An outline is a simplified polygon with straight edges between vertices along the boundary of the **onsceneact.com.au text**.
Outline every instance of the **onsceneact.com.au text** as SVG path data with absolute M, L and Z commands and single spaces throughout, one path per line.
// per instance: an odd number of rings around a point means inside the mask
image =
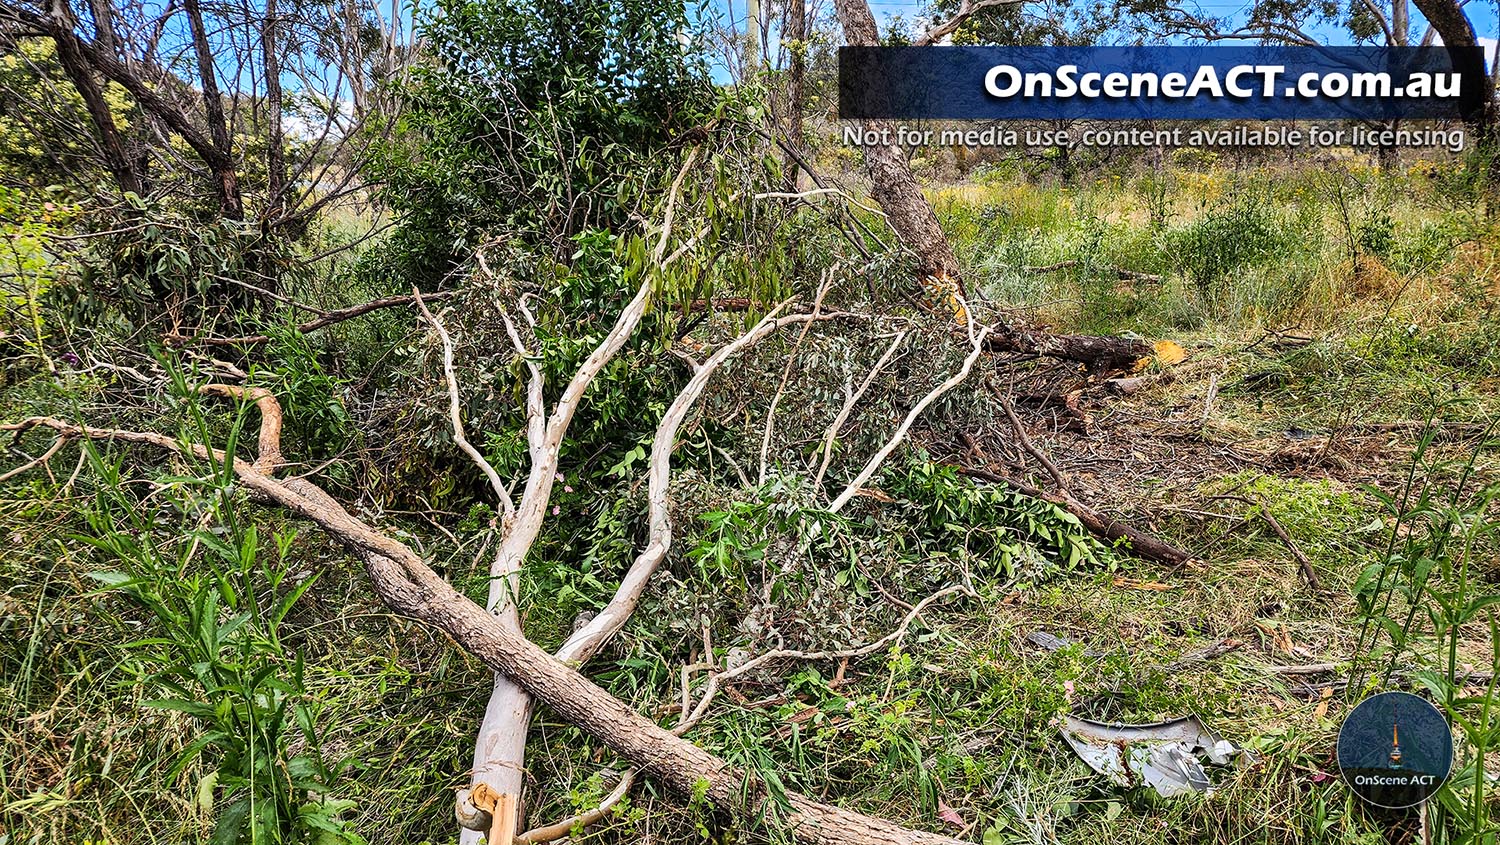
M 1084 72 L 1076 65 L 1063 65 L 1054 70 L 1024 72 L 1015 66 L 1003 64 L 991 67 L 983 79 L 986 92 L 997 98 L 1025 97 L 1058 98 L 1150 98 L 1189 99 L 1201 96 L 1214 97 L 1310 98 L 1319 96 L 1337 98 L 1422 97 L 1455 98 L 1460 95 L 1461 74 L 1416 72 L 1407 75 L 1404 85 L 1396 85 L 1388 71 L 1353 72 L 1337 71 L 1301 73 L 1294 78 L 1287 76 L 1285 65 L 1237 65 L 1224 70 L 1212 65 L 1200 66 L 1194 73 L 1114 72 Z

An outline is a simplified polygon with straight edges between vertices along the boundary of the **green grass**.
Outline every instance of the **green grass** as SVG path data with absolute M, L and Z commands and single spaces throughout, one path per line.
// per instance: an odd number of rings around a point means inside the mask
M 1350 660 L 1361 616 L 1351 591 L 1364 568 L 1380 557 L 1391 525 L 1372 489 L 1392 491 L 1421 424 L 1437 406 L 1456 434 L 1433 444 L 1433 455 L 1457 455 L 1473 444 L 1466 427 L 1500 415 L 1500 323 L 1492 307 L 1500 238 L 1422 173 L 1382 176 L 1364 169 L 1235 171 L 1187 160 L 1157 173 L 1123 173 L 1064 188 L 1002 172 L 933 192 L 941 217 L 979 288 L 1059 329 L 1177 339 L 1193 354 L 1134 396 L 1097 402 L 1100 433 L 1042 443 L 1088 477 L 1092 501 L 1200 554 L 1205 563 L 1174 571 L 1116 553 L 1066 563 L 1068 545 L 1016 530 L 1040 512 L 965 493 L 914 471 L 915 459 L 882 481 L 903 503 L 861 506 L 849 524 L 810 536 L 802 527 L 817 515 L 805 481 L 789 474 L 759 508 L 688 453 L 673 556 L 635 621 L 589 671 L 608 690 L 670 725 L 682 667 L 700 656 L 704 620 L 719 654 L 754 641 L 764 560 L 785 568 L 775 623 L 797 646 L 853 646 L 885 633 L 902 614 L 880 590 L 912 603 L 968 570 L 981 595 L 934 605 L 897 650 L 848 665 L 779 665 L 725 694 L 691 739 L 734 762 L 865 812 L 940 831 L 946 806 L 965 823 L 948 831 L 990 845 L 1005 843 L 1378 843 L 1397 820 L 1366 811 L 1331 777 L 1334 734 L 1348 703 L 1273 667 Z M 127 643 L 160 633 L 149 616 L 89 577 L 120 564 L 77 539 L 102 488 L 69 446 L 51 467 L 0 486 L 0 842 L 176 843 L 207 838 L 219 808 L 200 797 L 213 754 L 166 776 L 170 763 L 204 728 L 188 716 L 145 706 L 159 696 Z M 307 661 L 298 699 L 313 707 L 324 756 L 348 763 L 326 797 L 353 802 L 344 815 L 368 842 L 452 842 L 452 791 L 465 782 L 474 728 L 491 686 L 488 672 L 437 634 L 386 613 L 345 551 L 282 514 L 246 504 L 240 518 L 265 533 L 299 529 L 281 564 L 325 573 L 288 616 L 282 642 Z M 309 464 L 331 459 L 340 494 L 375 505 L 422 492 L 444 498 L 425 520 L 404 500 L 378 518 L 476 596 L 487 520 L 436 445 L 403 430 L 399 466 L 371 456 L 358 382 L 403 351 L 403 318 L 389 314 L 313 346 L 279 340 L 267 353 Z M 1095 718 L 1144 722 L 1195 712 L 1226 737 L 1261 753 L 1259 765 L 1221 775 L 1213 797 L 1172 801 L 1108 786 L 1060 743 L 1054 719 L 1070 707 Z M 624 479 L 621 507 L 590 510 L 584 497 L 560 501 L 584 515 L 543 538 L 524 600 L 528 629 L 539 642 L 555 643 L 608 586 L 639 533 L 639 493 Z M 542 707 L 528 753 L 533 822 L 556 819 L 596 801 L 625 763 Z M 622 812 L 578 838 L 585 843 L 744 841 L 779 832 L 718 816 L 643 782 Z M 7 409 L 85 416 L 105 405 L 111 384 L 18 379 L 3 385 Z M 162 525 L 143 534 L 166 547 L 182 519 L 155 485 L 190 468 L 132 452 L 123 490 Z M 742 412 L 733 382 L 706 401 L 751 456 L 760 417 Z M 1326 593 L 1311 591 L 1253 503 L 1263 503 L 1310 559 Z M 992 422 L 995 408 L 980 393 L 950 407 L 952 429 Z M 1494 660 L 1485 638 L 1465 629 L 1463 660 Z M 1073 646 L 1045 652 L 1025 640 L 1035 630 L 1071 639 Z M 1176 661 L 1229 639 L 1234 646 L 1215 659 L 1172 668 Z M 1493 592 L 1500 567 L 1478 559 L 1474 583 Z M 310 300 L 332 304 L 336 281 L 308 280 Z M 232 430 L 234 416 L 220 407 L 206 422 L 216 439 Z M 817 410 L 841 398 L 835 383 L 799 404 Z M 891 416 L 906 400 L 893 390 L 868 402 Z M 1487 451 L 1476 466 L 1487 483 L 1498 469 Z M 831 340 L 817 352 L 839 362 L 847 350 Z M 1078 262 L 1053 273 L 1026 272 L 1028 266 Z M 787 439 L 806 439 L 788 412 Z M 1119 268 L 1162 278 L 1121 280 Z

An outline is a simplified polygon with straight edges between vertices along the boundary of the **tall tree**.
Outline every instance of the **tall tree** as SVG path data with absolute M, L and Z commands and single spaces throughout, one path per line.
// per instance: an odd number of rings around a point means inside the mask
M 136 302 L 147 319 L 171 309 L 170 301 L 203 301 L 199 317 L 222 310 L 214 303 L 256 306 L 275 296 L 288 249 L 308 231 L 308 222 L 324 208 L 367 190 L 364 166 L 392 124 L 393 112 L 368 109 L 351 118 L 344 106 L 352 92 L 379 75 L 397 82 L 409 48 L 383 43 L 376 63 L 354 44 L 398 38 L 399 26 L 382 22 L 370 0 L 315 0 L 309 2 L 184 0 L 183 5 L 113 4 L 100 0 L 0 0 L 0 39 L 9 44 L 49 42 L 88 119 L 78 130 L 93 141 L 95 160 L 66 174 L 72 188 L 95 196 L 101 211 L 88 217 L 98 235 L 97 264 L 119 283 L 100 287 Z M 122 230 L 118 216 L 137 217 L 148 212 L 166 214 L 164 230 L 181 241 L 172 246 L 114 242 L 110 233 Z M 39 123 L 50 105 L 15 96 L 15 110 Z M 191 264 L 206 248 L 223 251 L 210 261 L 218 270 Z M 287 138 L 287 112 L 296 112 L 299 138 Z M 221 269 L 229 265 L 251 277 L 227 282 Z M 188 267 L 173 257 L 189 254 Z M 288 102 L 286 85 L 298 92 Z

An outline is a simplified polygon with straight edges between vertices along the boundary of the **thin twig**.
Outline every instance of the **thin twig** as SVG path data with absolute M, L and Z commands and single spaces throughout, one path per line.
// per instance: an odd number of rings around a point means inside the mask
M 50 447 L 40 456 L 22 465 L 0 475 L 0 483 L 22 474 L 40 465 L 45 465 L 67 443 L 69 438 L 65 435 L 59 435 L 54 441 Z M 55 481 L 51 475 L 49 465 L 48 470 L 49 479 Z
M 1033 444 L 1025 430 L 1024 426 L 1016 414 L 1013 405 L 1008 396 L 1003 395 L 991 385 L 993 391 L 1001 407 L 1008 419 L 1022 448 L 1042 465 L 1051 477 L 1059 493 L 1065 496 L 1071 496 L 1064 476 L 1048 455 Z

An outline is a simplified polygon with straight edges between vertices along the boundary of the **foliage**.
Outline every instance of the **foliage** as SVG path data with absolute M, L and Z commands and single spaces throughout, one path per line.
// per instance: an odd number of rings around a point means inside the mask
M 53 366 L 47 352 L 50 336 L 48 299 L 68 273 L 67 264 L 57 261 L 49 249 L 52 238 L 75 223 L 80 208 L 66 201 L 66 191 L 56 187 L 36 192 L 0 187 L 0 267 L 0 347 L 13 344 L 24 357 L 34 358 L 46 370 Z
M 1483 842 L 1500 833 L 1500 821 L 1493 817 L 1487 793 L 1493 774 L 1487 767 L 1487 757 L 1500 741 L 1500 711 L 1496 705 L 1496 678 L 1500 676 L 1500 595 L 1487 583 L 1494 574 L 1485 570 L 1500 556 L 1500 526 L 1492 512 L 1500 496 L 1500 485 L 1490 484 L 1471 489 L 1476 463 L 1495 428 L 1488 429 L 1485 442 L 1461 463 L 1448 465 L 1429 456 L 1437 428 L 1430 425 L 1413 451 L 1406 485 L 1398 492 L 1369 491 L 1384 505 L 1390 525 L 1384 558 L 1366 567 L 1353 587 L 1364 617 L 1356 668 L 1362 672 L 1374 669 L 1359 691 L 1393 684 L 1397 667 L 1414 658 L 1419 664 L 1411 678 L 1431 695 L 1459 736 L 1459 751 L 1451 778 L 1438 795 L 1433 810 L 1446 842 Z M 1477 668 L 1488 677 L 1475 681 L 1459 663 L 1460 645 L 1474 626 L 1486 630 L 1492 664 Z
M 197 734 L 161 776 L 168 783 L 206 763 L 211 769 L 196 782 L 197 807 L 217 818 L 211 840 L 216 845 L 244 842 L 338 844 L 362 845 L 363 841 L 341 817 L 354 803 L 331 797 L 344 765 L 326 760 L 317 727 L 318 705 L 307 694 L 303 654 L 285 641 L 286 621 L 296 602 L 319 580 L 288 555 L 294 535 L 273 534 L 273 548 L 263 548 L 259 527 L 243 523 L 233 495 L 233 476 L 225 466 L 214 467 L 207 477 L 180 476 L 166 479 L 153 509 L 125 496 L 119 464 L 88 448 L 90 463 L 104 485 L 86 516 L 91 531 L 83 538 L 125 568 L 91 573 L 107 592 L 124 595 L 145 612 L 145 635 L 125 645 L 137 683 L 162 696 L 142 702 L 145 707 L 187 715 L 197 724 Z M 175 518 L 178 526 L 159 543 L 161 523 Z
M 982 570 L 1007 581 L 1014 579 L 1029 583 L 1074 570 L 1086 564 L 1098 564 L 1110 557 L 1073 515 L 1054 504 L 998 487 L 982 487 L 960 478 L 952 467 L 919 461 L 894 477 L 890 490 L 911 503 L 915 525 L 926 529 L 915 537 L 947 541 L 937 546 L 944 554 L 956 557 L 961 565 L 971 562 Z M 922 539 L 903 540 L 897 544 L 913 555 L 926 551 Z
M 434 61 L 417 69 L 402 121 L 408 140 L 389 147 L 383 156 L 384 199 L 405 218 L 392 257 L 432 281 L 489 239 L 501 234 L 543 244 L 557 261 L 568 261 L 574 238 L 592 230 L 618 231 L 667 178 L 668 150 L 683 146 L 679 136 L 703 122 L 712 103 L 704 69 L 686 48 L 692 33 L 684 5 L 663 0 L 617 4 L 595 0 L 566 4 L 540 2 L 499 4 L 445 0 L 423 14 L 422 27 Z

